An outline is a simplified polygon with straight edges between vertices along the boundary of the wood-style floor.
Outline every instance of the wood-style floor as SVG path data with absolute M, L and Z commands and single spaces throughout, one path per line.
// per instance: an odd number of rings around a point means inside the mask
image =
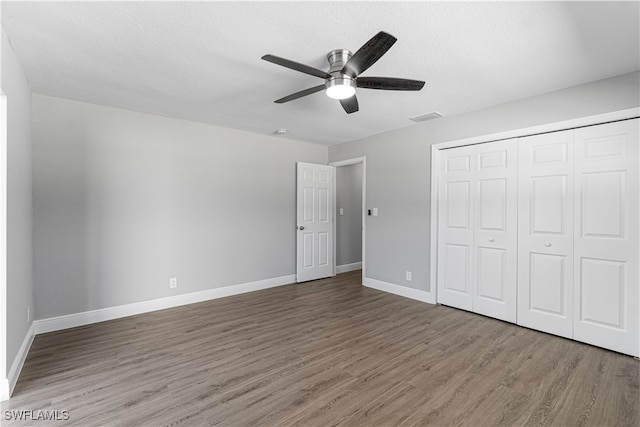
M 2 425 L 25 424 L 7 421 L 4 411 L 15 409 L 68 411 L 69 420 L 56 423 L 37 421 L 32 425 L 147 425 L 304 426 L 513 425 L 561 425 L 636 426 L 640 425 L 639 362 L 627 356 L 451 308 L 427 304 L 362 287 L 360 272 L 351 272 L 329 279 L 282 287 L 36 336 L 13 397 L 2 404 Z

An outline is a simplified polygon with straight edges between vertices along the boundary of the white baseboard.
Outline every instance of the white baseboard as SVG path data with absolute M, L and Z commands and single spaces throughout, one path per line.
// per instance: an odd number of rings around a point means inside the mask
M 9 381 L 8 378 L 0 378 L 0 402 L 2 402 L 9 399 L 10 397 L 9 385 Z
M 336 274 L 338 274 L 352 271 L 361 269 L 362 267 L 362 262 L 355 262 L 357 263 L 345 264 L 337 266 L 336 267 Z
M 371 288 L 420 301 L 432 304 L 436 304 L 434 293 L 423 291 L 378 280 L 365 277 L 363 280 L 363 285 Z
M 295 283 L 295 275 L 290 275 L 218 288 L 135 303 L 111 307 L 55 317 L 34 321 L 36 335 L 70 328 L 155 311 L 205 301 L 244 293 Z
M 7 378 L 0 383 L 0 401 L 8 400 L 14 389 L 34 339 L 35 333 L 35 322 L 32 322 L 22 343 L 7 375 Z

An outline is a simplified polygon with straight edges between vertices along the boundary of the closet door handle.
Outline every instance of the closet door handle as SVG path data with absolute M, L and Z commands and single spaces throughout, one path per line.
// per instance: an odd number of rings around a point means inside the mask
M 551 242 L 545 242 L 544 245 L 546 247 L 550 247 L 552 246 Z

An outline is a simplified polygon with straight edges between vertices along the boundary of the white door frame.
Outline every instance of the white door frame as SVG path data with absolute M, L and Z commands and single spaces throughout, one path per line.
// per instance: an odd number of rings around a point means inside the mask
M 438 231 L 438 196 L 440 151 L 444 149 L 491 142 L 540 134 L 575 128 L 640 117 L 640 108 L 632 108 L 623 110 L 541 125 L 470 138 L 434 144 L 431 148 L 431 191 L 430 262 L 430 289 L 434 289 L 435 301 L 437 301 L 437 253 Z
M 362 252 L 362 275 L 363 281 L 366 276 L 365 272 L 366 234 L 366 164 L 366 156 L 328 163 L 330 166 L 334 166 L 334 168 L 358 164 L 362 163 L 363 167 L 362 174 Z M 336 221 L 334 220 L 333 227 L 334 238 L 333 253 L 333 275 L 336 275 L 336 242 L 337 238 L 336 227 Z M 333 193 L 334 201 L 334 210 L 336 207 L 336 180 L 334 175 L 334 189 Z M 337 218 L 334 214 L 334 219 Z
M 10 387 L 7 375 L 7 311 L 8 307 L 7 294 L 7 277 L 6 272 L 7 250 L 7 145 L 8 141 L 7 128 L 7 98 L 3 91 L 0 90 L 0 129 L 3 129 L 0 133 L 0 317 L 0 396 L 0 401 L 9 399 L 10 395 Z

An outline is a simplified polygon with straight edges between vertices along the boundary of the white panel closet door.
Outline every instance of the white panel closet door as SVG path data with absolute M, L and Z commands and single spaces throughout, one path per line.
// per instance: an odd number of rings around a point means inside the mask
M 473 181 L 472 165 L 474 148 L 470 146 L 441 151 L 440 156 L 439 197 L 438 210 L 438 249 L 437 294 L 438 302 L 444 304 L 467 310 L 472 310 L 472 274 L 473 230 L 472 223 L 473 201 L 472 195 Z
M 517 148 L 516 139 L 444 150 L 440 154 L 438 270 L 437 278 L 438 302 L 444 304 L 512 322 L 516 322 L 517 220 Z
M 569 338 L 573 336 L 573 159 L 574 131 L 570 130 L 521 138 L 519 142 L 518 227 L 518 289 L 517 324 Z
M 473 243 L 475 272 L 472 276 L 472 284 L 473 312 L 516 323 L 517 241 L 517 139 L 503 141 L 476 145 L 472 163 L 476 172 L 473 195 L 474 203 L 474 239 Z
M 576 174 L 575 251 L 575 262 L 574 266 L 575 284 L 574 302 L 575 310 L 574 339 L 582 341 L 628 354 L 640 355 L 639 282 L 639 255 L 638 163 L 639 121 L 635 119 L 578 129 L 575 132 L 576 140 L 575 170 Z

